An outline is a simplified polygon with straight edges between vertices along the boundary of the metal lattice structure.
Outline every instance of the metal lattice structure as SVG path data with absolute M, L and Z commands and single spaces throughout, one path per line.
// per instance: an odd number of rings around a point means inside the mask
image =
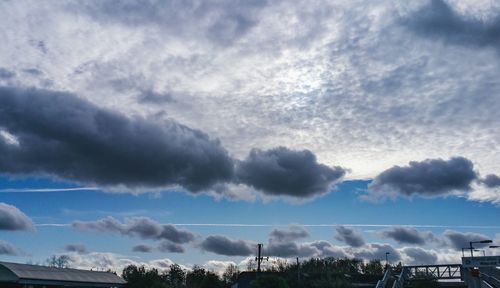
M 449 264 L 445 265 L 431 265 L 409 266 L 405 266 L 406 269 L 408 269 L 409 275 L 408 275 L 410 279 L 426 278 L 445 279 L 462 279 L 462 265 L 458 264 Z
M 387 270 L 385 274 L 383 279 L 378 281 L 376 288 L 385 288 L 389 282 L 389 278 L 392 278 L 396 280 L 392 283 L 392 288 L 404 288 L 407 284 L 413 280 L 428 279 L 434 279 L 438 280 L 447 279 L 447 280 L 452 279 L 463 280 L 463 269 L 461 264 L 448 264 L 446 265 L 430 265 L 408 266 L 403 266 L 399 275 L 392 275 L 391 270 Z

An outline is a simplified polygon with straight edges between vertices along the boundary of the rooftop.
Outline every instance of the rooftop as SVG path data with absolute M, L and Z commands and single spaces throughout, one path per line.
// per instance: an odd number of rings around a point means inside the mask
M 9 283 L 30 284 L 41 284 L 52 285 L 63 284 L 67 285 L 80 284 L 84 284 L 90 287 L 114 287 L 126 284 L 124 280 L 115 274 L 110 272 L 105 272 L 84 270 L 65 268 L 60 268 L 26 264 L 4 262 L 0 262 L 0 283 L 5 282 Z

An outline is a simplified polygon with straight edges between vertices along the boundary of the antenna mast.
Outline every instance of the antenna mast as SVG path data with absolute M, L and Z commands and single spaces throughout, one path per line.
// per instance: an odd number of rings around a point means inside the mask
M 262 250 L 263 244 L 259 244 L 261 243 L 257 244 L 258 248 L 258 255 L 255 259 L 257 262 L 257 272 L 260 273 L 261 271 L 261 261 L 265 260 L 268 261 L 269 259 L 269 257 L 263 257 L 262 254 Z

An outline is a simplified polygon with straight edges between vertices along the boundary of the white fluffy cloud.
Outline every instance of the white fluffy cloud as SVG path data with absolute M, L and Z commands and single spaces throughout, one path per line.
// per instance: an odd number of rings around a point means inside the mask
M 63 254 L 68 256 L 69 266 L 73 268 L 91 270 L 89 269 L 98 270 L 107 270 L 109 269 L 118 273 L 121 273 L 123 269 L 129 265 L 144 266 L 147 268 L 155 268 L 161 271 L 168 270 L 174 262 L 170 258 L 156 259 L 148 261 L 142 261 L 139 259 L 131 258 L 127 256 L 108 252 L 93 252 L 85 254 L 71 252 Z M 182 269 L 188 270 L 190 267 L 184 265 L 180 265 Z

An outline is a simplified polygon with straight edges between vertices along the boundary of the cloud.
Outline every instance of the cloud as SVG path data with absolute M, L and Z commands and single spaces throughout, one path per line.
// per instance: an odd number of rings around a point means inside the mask
M 169 93 L 160 93 L 150 90 L 144 90 L 146 91 L 141 91 L 138 97 L 138 100 L 143 103 L 161 104 L 166 103 L 173 101 L 174 101 L 173 96 Z
M 433 251 L 424 250 L 424 249 L 417 247 L 406 247 L 401 249 L 402 253 L 410 259 L 405 259 L 405 264 L 408 265 L 429 265 L 436 264 L 438 260 L 438 258 L 437 254 Z
M 211 235 L 206 238 L 201 242 L 200 246 L 202 250 L 210 252 L 217 254 L 229 256 L 246 256 L 254 254 L 256 250 L 256 245 L 251 242 L 243 240 L 238 240 L 232 239 L 228 237 L 220 235 Z
M 351 227 L 343 226 L 344 225 L 340 225 L 336 226 L 336 232 L 335 239 L 338 239 L 337 240 L 345 243 L 352 247 L 359 247 L 364 245 L 365 243 L 363 236 L 360 231 Z
M 95 231 L 99 232 L 125 235 L 131 237 L 138 237 L 142 239 L 167 240 L 177 244 L 181 244 L 195 241 L 196 235 L 190 231 L 177 228 L 175 225 L 169 224 L 160 224 L 147 217 L 138 217 L 126 218 L 124 223 L 121 223 L 111 216 L 94 221 L 75 221 L 72 223 L 72 227 L 78 230 Z
M 161 272 L 170 268 L 170 265 L 175 264 L 172 260 L 167 258 L 163 259 L 156 259 L 148 261 L 139 261 L 136 259 L 131 259 L 126 256 L 118 254 L 106 252 L 91 252 L 87 254 L 69 253 L 63 254 L 69 256 L 69 267 L 86 270 L 97 269 L 101 271 L 111 270 L 121 274 L 124 268 L 130 265 L 143 266 L 149 269 L 153 268 L 157 269 Z M 181 268 L 187 269 L 189 268 L 181 264 Z
M 345 258 L 350 257 L 352 256 L 348 254 L 343 247 L 333 246 L 330 242 L 323 240 L 318 240 L 320 241 L 316 241 L 308 243 L 311 246 L 316 248 L 319 252 L 318 256 L 322 257 L 326 257 Z
M 34 76 L 38 76 L 43 74 L 43 72 L 35 68 L 30 68 L 26 69 L 23 69 L 23 72 Z
M 419 162 L 415 161 L 411 161 L 407 167 L 395 166 L 384 171 L 375 177 L 368 187 L 369 192 L 376 195 L 395 198 L 399 195 L 408 196 L 417 195 L 430 197 L 444 195 L 452 193 L 463 193 L 472 190 L 471 185 L 478 176 L 474 170 L 473 163 L 469 160 L 463 157 L 454 157 L 448 160 L 436 159 L 429 159 Z
M 14 246 L 6 241 L 0 240 L 0 255 L 6 255 L 17 256 L 22 254 L 19 249 Z
M 232 265 L 237 266 L 236 262 L 230 261 L 210 260 L 205 263 L 201 266 L 204 268 L 219 275 L 221 275 L 224 273 L 228 266 Z
M 430 232 L 421 232 L 416 229 L 412 227 L 396 226 L 397 227 L 392 227 L 381 232 L 381 236 L 385 238 L 393 239 L 395 241 L 400 244 L 405 244 L 424 245 L 428 241 L 432 241 L 436 240 L 434 235 Z
M 15 77 L 16 75 L 15 73 L 11 71 L 4 68 L 1 68 L 0 66 L 0 79 L 9 79 Z
M 431 0 L 429 3 L 407 17 L 402 22 L 413 31 L 422 36 L 435 39 L 440 39 L 447 43 L 454 44 L 483 47 L 489 46 L 497 49 L 500 42 L 500 14 L 498 10 L 494 19 L 481 19 L 480 17 L 472 15 L 461 15 L 446 0 Z
M 70 93 L 50 90 L 6 87 L 0 87 L 0 124 L 6 135 L 11 135 L 18 145 L 0 142 L 0 172 L 25 175 L 48 175 L 85 184 L 89 184 L 122 191 L 144 191 L 181 186 L 193 192 L 214 190 L 221 185 L 240 183 L 256 188 L 269 195 L 284 195 L 299 198 L 310 197 L 326 193 L 343 177 L 346 171 L 338 166 L 332 168 L 318 163 L 314 154 L 308 150 L 296 151 L 281 147 L 265 151 L 253 149 L 246 160 L 238 162 L 237 176 L 234 176 L 234 161 L 216 139 L 212 140 L 204 133 L 184 126 L 172 120 L 155 120 L 151 118 L 131 117 L 97 106 Z M 62 116 L 66 121 L 60 122 Z
M 87 5 L 72 5 L 71 10 L 82 11 L 102 23 L 117 22 L 131 27 L 144 26 L 160 27 L 166 33 L 177 33 L 183 35 L 188 35 L 205 40 L 217 45 L 227 46 L 233 43 L 250 31 L 257 21 L 257 15 L 260 10 L 266 6 L 268 1 L 263 0 L 249 2 L 243 1 L 222 1 L 215 3 L 198 3 L 194 1 L 185 1 L 181 2 L 171 1 L 154 2 L 144 1 L 129 1 L 125 3 L 119 3 L 109 0 L 93 1 Z
M 65 247 L 65 251 L 70 252 L 75 252 L 80 254 L 84 254 L 88 253 L 88 251 L 84 244 L 67 244 Z
M 303 242 L 301 243 L 296 241 L 310 237 L 310 235 L 306 229 L 301 225 L 294 224 L 283 228 L 274 228 L 269 235 L 268 243 L 264 247 L 263 251 L 264 255 L 268 256 L 285 257 L 283 258 L 292 257 L 310 257 L 315 256 L 336 254 L 336 252 L 333 245 L 326 241 Z
M 116 112 L 99 107 L 70 93 L 47 90 L 0 87 L 0 125 L 19 140 L 20 146 L 0 144 L 0 171 L 4 173 L 19 174 L 47 174 L 74 181 L 105 186 L 118 186 L 131 189 L 154 188 L 179 185 L 193 191 L 206 189 L 219 182 L 230 181 L 233 171 L 233 161 L 217 140 L 211 140 L 206 134 L 171 121 L 166 121 L 161 124 L 141 117 L 129 118 Z
M 283 242 L 282 242 L 269 242 L 267 246 L 264 247 L 264 253 L 266 256 L 289 257 L 311 257 L 314 255 L 319 255 L 319 250 L 315 246 L 308 243 Z
M 306 229 L 303 226 L 299 225 L 290 225 L 283 229 L 281 228 L 276 228 L 272 230 L 269 236 L 271 242 L 288 242 L 297 240 L 302 238 L 306 238 L 310 236 Z
M 300 198 L 311 197 L 323 194 L 329 192 L 335 183 L 341 180 L 346 173 L 346 170 L 340 167 L 331 167 L 318 163 L 315 155 L 309 150 L 296 151 L 283 147 L 280 147 L 268 150 L 253 149 L 245 160 L 241 161 L 237 164 L 236 173 L 237 180 L 245 184 L 253 187 L 268 195 L 278 196 L 282 195 Z
M 400 5 L 392 1 L 295 2 L 291 4 L 278 1 L 243 3 L 236 1 L 198 2 L 146 1 L 130 1 L 119 3 L 103 1 L 60 3 L 50 7 L 8 1 L 0 18 L 6 31 L 2 53 L 2 66 L 20 75 L 23 68 L 37 67 L 55 88 L 70 91 L 99 105 L 122 111 L 128 115 L 162 115 L 220 139 L 230 154 L 241 159 L 254 147 L 267 149 L 283 143 L 295 150 L 307 149 L 314 151 L 321 163 L 331 166 L 341 164 L 352 169 L 349 178 L 372 178 L 385 168 L 417 158 L 465 155 L 489 171 L 497 171 L 500 164 L 490 152 L 498 145 L 498 96 L 500 89 L 497 79 L 500 72 L 497 55 L 486 49 L 451 47 L 408 32 L 408 26 L 401 25 Z M 137 95 L 146 90 L 174 95 L 176 101 L 158 105 L 144 104 Z M 485 23 L 497 23 L 474 11 L 476 7 L 486 13 L 497 13 L 483 1 L 474 5 L 463 19 L 485 19 Z M 115 78 L 132 79 L 133 87 L 118 93 L 108 81 Z M 34 77 L 16 77 L 16 85 L 49 87 Z M 454 7 L 463 5 L 453 1 Z M 34 21 L 26 21 L 27 14 Z M 66 21 L 77 17 L 80 21 Z M 23 57 L 15 57 L 23 50 Z
M 474 241 L 478 241 L 492 239 L 487 236 L 483 234 L 476 233 L 470 232 L 462 232 L 451 230 L 444 230 L 443 236 L 450 247 L 458 251 L 462 251 L 462 248 L 466 248 L 470 246 L 469 242 Z M 473 245 L 473 247 L 478 248 L 486 246 L 490 244 L 482 244 L 478 243 Z
M 16 207 L 5 203 L 0 203 L 0 230 L 27 230 L 34 231 L 35 227 L 31 219 L 25 214 Z
M 320 249 L 310 243 L 297 243 L 296 241 L 301 239 L 308 238 L 310 235 L 306 229 L 301 225 L 294 224 L 283 228 L 274 228 L 269 235 L 268 244 L 264 246 L 263 253 L 268 256 L 285 257 L 309 257 L 320 254 Z
M 184 253 L 185 251 L 184 247 L 181 245 L 168 240 L 164 240 L 160 242 L 158 246 L 158 250 L 162 252 L 179 253 Z
M 368 260 L 385 260 L 386 252 L 389 252 L 388 258 L 390 262 L 398 261 L 401 260 L 401 256 L 400 252 L 395 249 L 391 246 L 387 244 L 371 243 L 353 251 L 353 255 L 357 258 Z
M 480 182 L 489 188 L 493 188 L 500 187 L 500 177 L 494 174 L 490 174 L 485 177 L 485 178 L 480 180 Z
M 153 252 L 154 248 L 149 245 L 144 244 L 140 244 L 132 247 L 132 251 L 135 252 L 148 253 Z

